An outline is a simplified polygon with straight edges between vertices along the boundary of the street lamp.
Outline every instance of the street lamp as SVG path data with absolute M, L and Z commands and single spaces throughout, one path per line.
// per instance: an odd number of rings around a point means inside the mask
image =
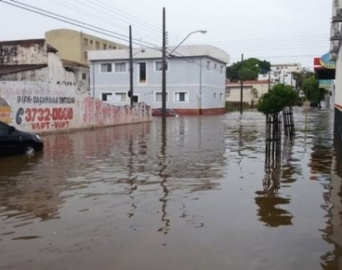
M 166 111 L 166 40 L 165 21 L 165 10 L 164 8 L 163 19 L 163 43 L 162 54 L 163 52 L 162 59 L 162 114 L 163 122 L 165 121 Z M 178 49 L 181 44 L 190 36 L 195 33 L 200 33 L 204 34 L 208 31 L 206 30 L 196 30 L 198 31 L 193 31 L 188 34 L 168 55 L 171 56 L 172 53 Z
M 176 52 L 176 48 L 177 50 L 179 46 L 190 36 L 195 33 L 199 33 L 206 34 L 207 32 L 207 30 L 199 30 L 191 32 L 175 47 L 169 54 L 170 56 L 175 50 Z

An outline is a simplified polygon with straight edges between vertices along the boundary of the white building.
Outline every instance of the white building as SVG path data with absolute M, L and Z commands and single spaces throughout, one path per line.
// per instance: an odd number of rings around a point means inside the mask
M 167 56 L 166 87 L 166 104 L 167 108 L 173 109 L 179 114 L 220 114 L 225 112 L 225 90 L 226 66 L 229 61 L 229 55 L 223 51 L 215 47 L 206 45 L 199 45 L 197 46 L 180 46 L 173 54 L 174 56 Z M 114 105 L 127 105 L 131 103 L 128 94 L 130 87 L 129 56 L 129 49 L 117 50 L 89 51 L 90 69 L 91 80 L 90 85 L 90 95 Z M 160 49 L 154 48 L 149 48 L 145 49 L 133 49 L 133 99 L 135 103 L 143 102 L 155 109 L 162 107 L 162 53 Z M 173 48 L 167 48 L 171 52 Z
M 258 79 L 259 80 L 269 80 L 273 83 L 280 83 L 291 86 L 296 87 L 296 81 L 294 78 L 294 73 L 297 72 L 301 72 L 302 68 L 300 64 L 298 63 L 286 63 L 282 64 L 275 64 L 271 65 L 271 70 L 269 73 L 263 74 L 259 74 Z

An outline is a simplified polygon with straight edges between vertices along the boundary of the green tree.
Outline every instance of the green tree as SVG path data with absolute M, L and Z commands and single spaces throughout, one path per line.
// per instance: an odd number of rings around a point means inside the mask
M 299 99 L 298 92 L 294 90 L 291 86 L 289 86 L 282 84 L 277 84 L 268 92 L 261 96 L 258 103 L 257 110 L 261 112 L 267 116 L 272 116 L 272 118 L 277 119 L 280 113 L 286 106 L 291 108 L 296 105 Z
M 303 81 L 303 89 L 306 99 L 310 101 L 311 103 L 316 104 L 319 106 L 321 101 L 324 99 L 325 93 L 325 89 L 320 89 L 319 86 L 319 82 L 315 77 L 314 75 L 311 75 Z
M 258 76 L 259 73 L 266 73 L 271 70 L 270 69 L 270 65 L 271 66 L 270 62 L 264 60 L 262 61 L 256 58 L 250 58 L 241 62 L 237 62 L 228 67 L 226 71 L 226 78 L 232 81 L 237 81 L 241 79 L 246 80 L 256 80 Z
M 314 73 L 306 69 L 301 70 L 303 71 L 298 72 L 294 72 L 292 73 L 293 77 L 296 82 L 296 89 L 303 89 L 303 83 L 305 79 L 309 77 L 314 76 Z

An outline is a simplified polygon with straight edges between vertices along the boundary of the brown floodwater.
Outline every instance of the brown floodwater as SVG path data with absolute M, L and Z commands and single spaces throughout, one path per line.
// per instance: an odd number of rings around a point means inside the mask
M 293 140 L 283 140 L 280 156 L 265 157 L 265 117 L 257 112 L 232 113 L 221 116 L 186 117 L 168 118 L 164 129 L 160 118 L 155 118 L 149 123 L 114 127 L 63 134 L 44 136 L 45 146 L 44 152 L 32 158 L 21 156 L 0 158 L 0 269 L 83 269 L 119 269 L 162 270 L 255 269 L 342 269 L 342 220 L 341 155 L 333 146 L 333 111 L 300 108 L 295 110 L 296 134 Z

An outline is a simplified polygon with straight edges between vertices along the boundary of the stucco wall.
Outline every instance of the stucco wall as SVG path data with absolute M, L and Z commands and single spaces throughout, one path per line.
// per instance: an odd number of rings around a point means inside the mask
M 5 81 L 0 81 L 0 96 L 4 103 L 0 105 L 0 120 L 15 126 L 21 130 L 30 131 L 34 131 L 39 133 L 52 132 L 100 126 L 126 124 L 130 123 L 147 121 L 151 120 L 151 110 L 146 105 L 141 104 L 131 109 L 127 106 L 123 107 L 112 106 L 101 101 L 94 99 L 87 95 L 77 92 L 75 85 L 58 85 L 53 83 L 39 82 Z
M 126 124 L 151 120 L 151 109 L 144 104 L 140 104 L 131 108 L 127 106 L 113 106 L 96 99 L 91 98 L 77 83 L 75 74 L 64 69 L 58 56 L 54 53 L 47 53 L 47 61 L 48 67 L 35 70 L 36 71 L 29 71 L 3 76 L 0 81 L 0 120 L 10 124 L 21 130 L 42 133 L 48 133 L 100 126 Z M 24 80 L 15 80 L 19 78 L 28 78 Z M 38 56 L 32 55 L 35 60 Z M 33 51 L 28 50 L 29 54 Z

